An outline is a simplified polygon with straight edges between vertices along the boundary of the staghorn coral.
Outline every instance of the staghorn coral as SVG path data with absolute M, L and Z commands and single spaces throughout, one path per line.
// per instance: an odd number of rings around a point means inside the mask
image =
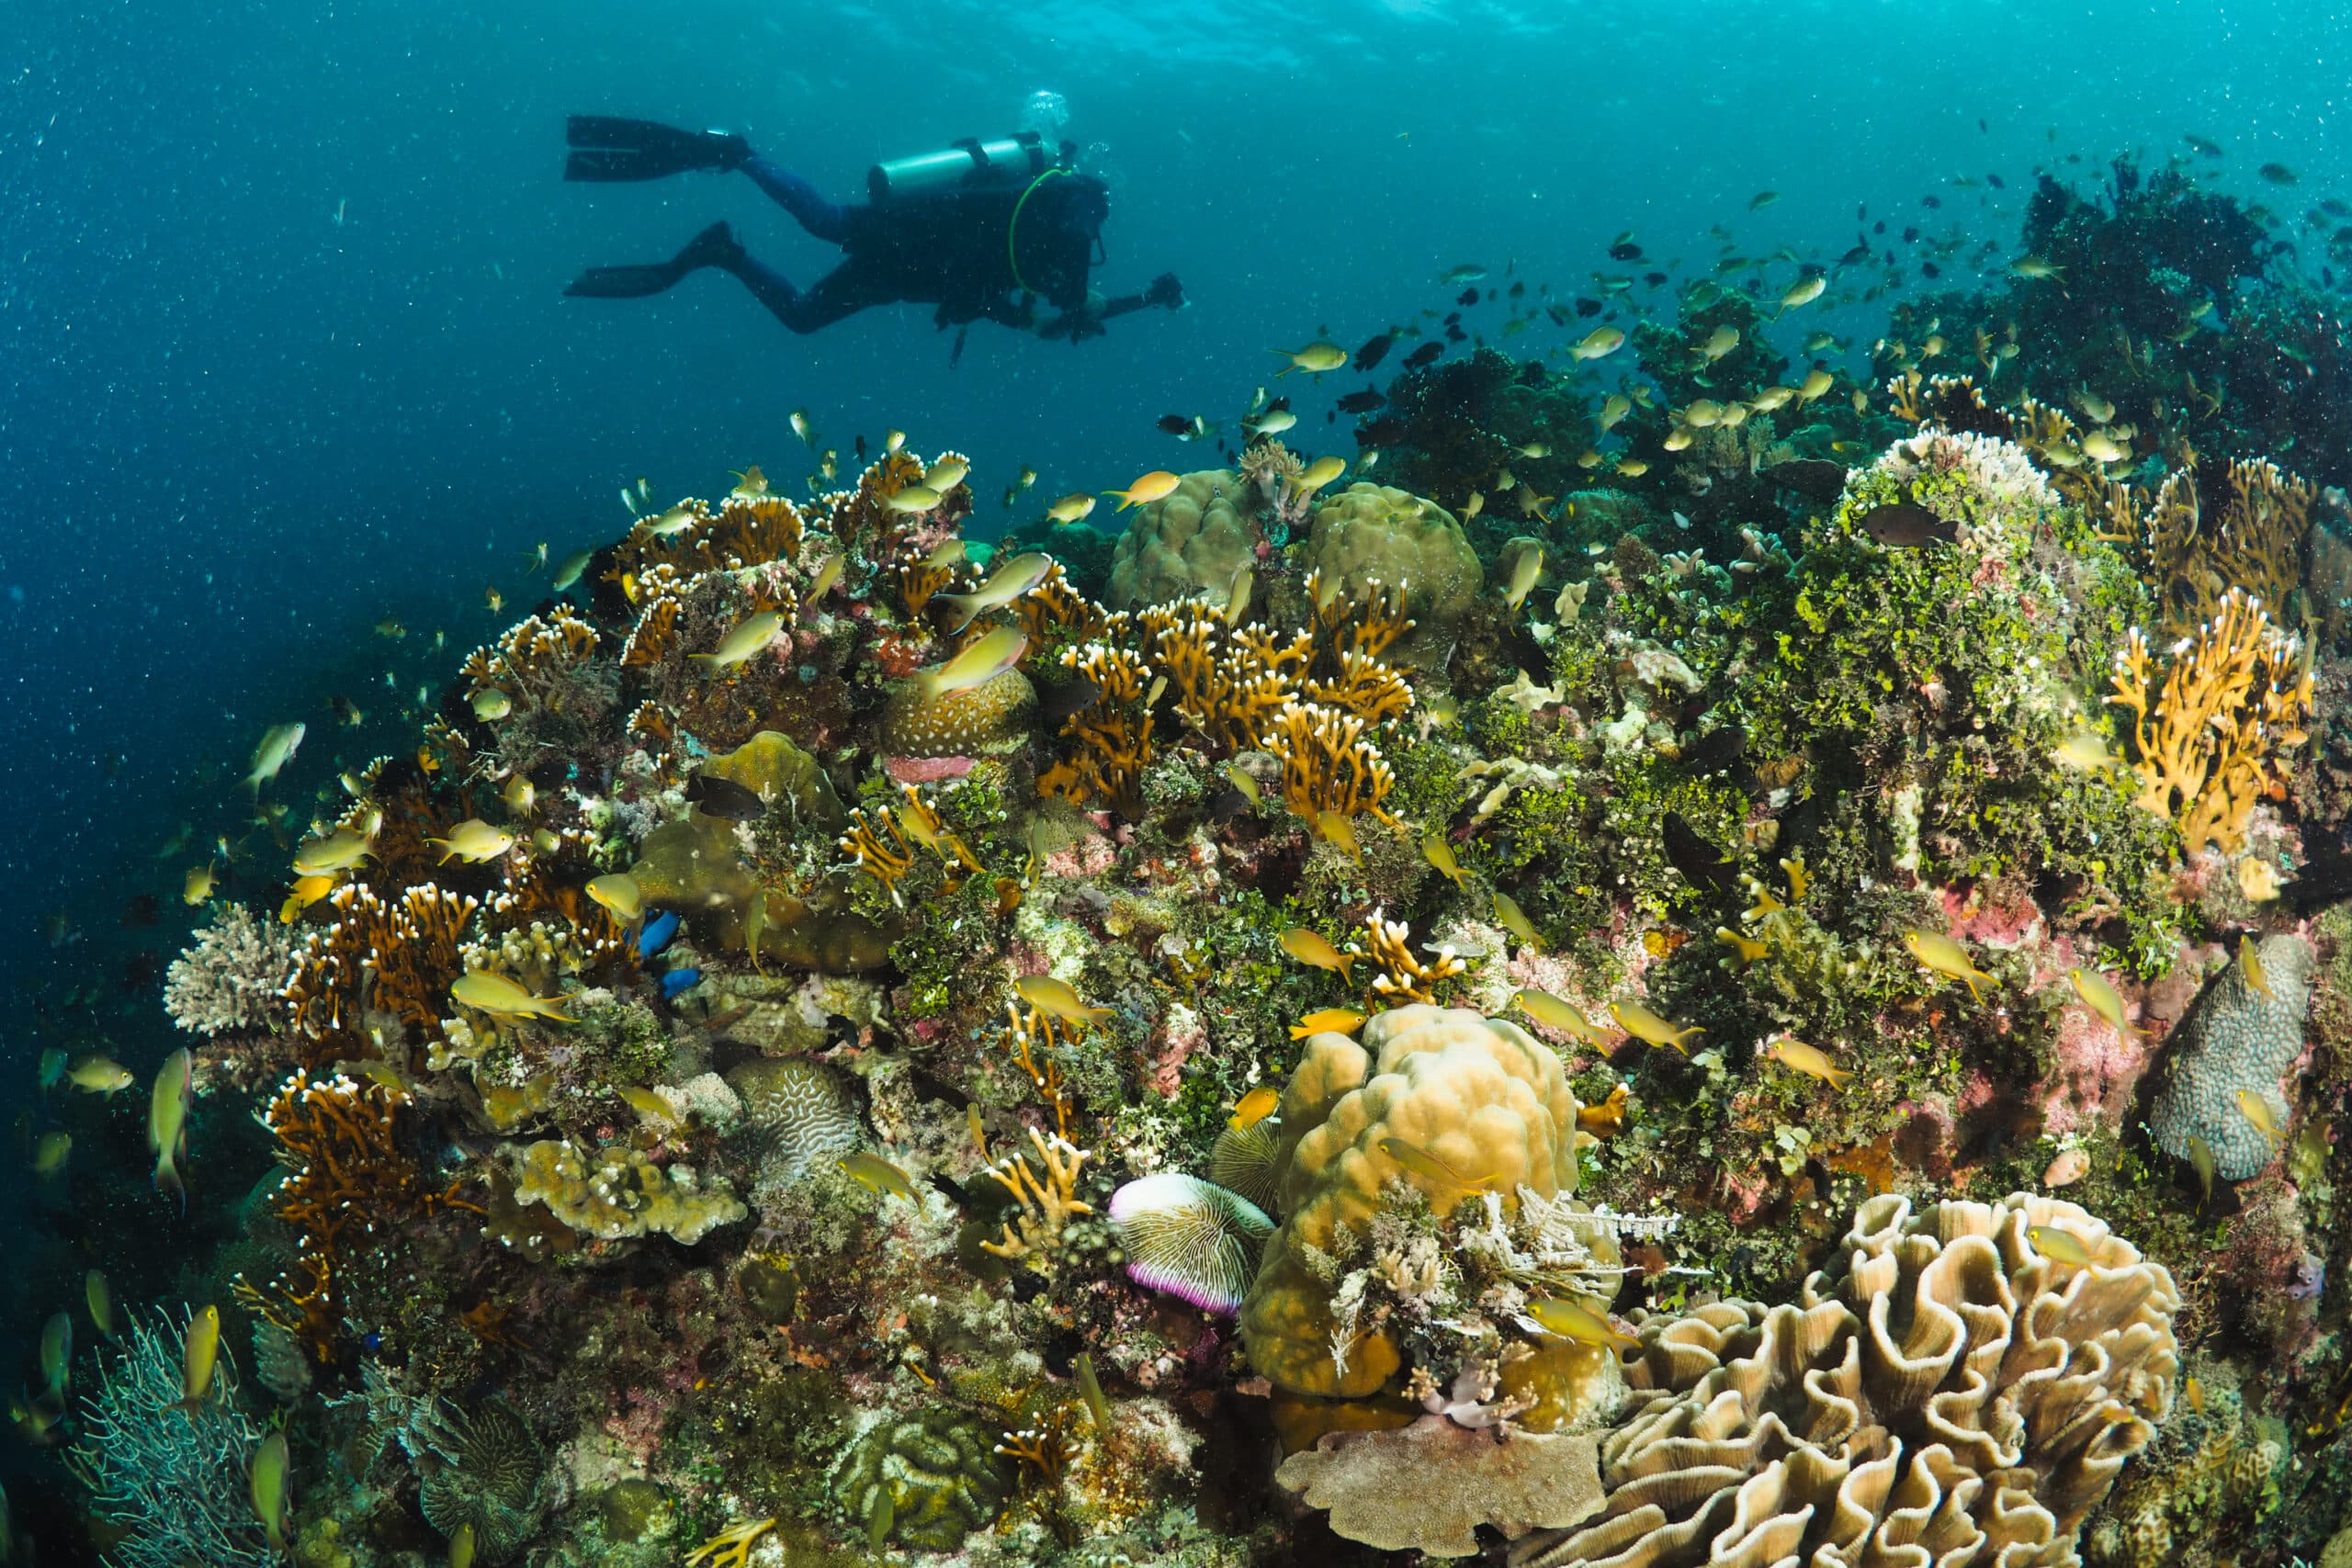
M 1638 1404 L 1603 1440 L 1600 1461 L 1609 1501 L 1598 1517 L 1564 1536 L 1534 1537 L 1513 1548 L 1513 1568 L 1704 1562 L 1715 1564 L 1865 1562 L 2073 1563 L 2077 1529 L 2170 1410 L 2178 1354 L 2170 1322 L 2179 1302 L 2171 1278 L 2082 1209 L 2059 1200 L 2018 1193 L 1991 1205 L 1947 1201 L 1915 1212 L 1909 1199 L 1889 1193 L 1865 1201 L 1836 1252 L 1837 1267 L 1811 1274 L 1794 1304 L 1727 1301 L 1642 1325 L 1640 1356 L 1627 1371 Z M 2068 1232 L 2097 1261 L 2078 1269 L 2044 1256 L 2028 1235 L 2034 1225 Z
M 952 1552 L 970 1532 L 994 1522 L 1012 1489 L 1011 1477 L 997 1452 L 996 1438 L 979 1423 L 951 1409 L 933 1408 L 914 1415 L 887 1415 L 844 1449 L 828 1482 L 833 1500 L 876 1551 L 891 1542 L 922 1551 Z
M 2248 984 L 2243 964 L 2233 964 L 2212 982 L 2168 1042 L 2168 1077 L 2151 1111 L 2148 1127 L 2159 1146 L 2178 1159 L 2191 1158 L 2191 1138 L 2202 1138 L 2212 1156 L 2214 1174 L 2223 1180 L 2245 1180 L 2270 1165 L 2279 1148 L 2249 1121 L 2237 1101 L 2241 1091 L 2251 1093 L 2264 1104 L 2281 1133 L 2290 1125 L 2290 1109 L 2278 1086 L 2301 1052 L 2315 961 L 2309 942 L 2292 934 L 2277 934 L 2262 939 L 2256 952 L 2270 991 L 2267 996 Z
M 215 908 L 189 948 L 183 950 L 165 973 L 164 1009 L 178 1027 L 208 1037 L 282 1028 L 287 1020 L 285 990 L 298 942 L 290 930 L 259 923 L 243 905 L 223 904 Z
M 1347 1334 L 1309 1255 L 1334 1255 L 1370 1226 L 1384 1187 L 1396 1182 L 1418 1190 L 1441 1219 L 1476 1189 L 1527 1190 L 1544 1199 L 1574 1191 L 1577 1177 L 1574 1148 L 1577 1105 L 1556 1055 L 1510 1023 L 1471 1011 L 1415 1005 L 1381 1013 L 1364 1026 L 1361 1042 L 1330 1032 L 1311 1036 L 1281 1100 L 1283 1147 L 1275 1195 L 1285 1220 L 1274 1235 L 1242 1309 L 1241 1332 L 1253 1364 L 1280 1388 L 1319 1396 L 1362 1397 L 1382 1387 L 1401 1366 L 1400 1351 L 1386 1332 L 1375 1328 Z M 1461 1177 L 1455 1184 L 1408 1168 L 1380 1145 L 1392 1138 L 1411 1145 Z
M 209 1396 L 192 1407 L 184 1405 L 183 1343 L 188 1324 L 159 1314 L 153 1324 L 134 1316 L 119 1351 L 99 1355 L 98 1387 L 82 1400 L 82 1430 L 67 1459 L 68 1467 L 88 1491 L 95 1515 L 119 1534 L 107 1556 L 119 1568 L 259 1568 L 277 1562 L 249 1500 L 247 1474 L 263 1432 L 240 1408 L 232 1358 L 219 1359 Z
M 2142 807 L 2175 823 L 2190 856 L 2213 842 L 2231 854 L 2242 846 L 2251 811 L 2267 795 L 2283 792 L 2281 752 L 2302 743 L 2312 703 L 2313 675 L 2298 639 L 2275 628 L 2259 602 L 2233 588 L 2223 594 L 2219 613 L 2173 647 L 2159 686 L 2148 640 L 2134 627 L 2117 654 L 2109 703 L 2132 711 Z
M 676 1163 L 658 1167 L 639 1150 L 621 1144 L 582 1148 L 568 1140 L 537 1141 L 513 1152 L 514 1198 L 518 1204 L 538 1202 L 570 1229 L 609 1241 L 657 1234 L 668 1235 L 683 1246 L 693 1246 L 712 1229 L 743 1219 L 748 1213 L 723 1177 L 703 1181 L 690 1167 Z
M 1360 481 L 1318 504 L 1301 564 L 1334 582 L 1351 599 L 1367 602 L 1376 596 L 1381 583 L 1409 590 L 1419 612 L 1415 630 L 1401 647 L 1405 662 L 1419 668 L 1437 668 L 1484 585 L 1484 572 L 1462 528 L 1442 507 L 1396 489 Z
M 1239 570 L 1254 561 L 1264 536 L 1250 514 L 1243 479 L 1230 470 L 1212 469 L 1182 475 L 1175 491 L 1161 500 L 1137 508 L 1114 549 L 1108 593 L 1110 605 L 1121 609 L 1204 595 L 1209 608 L 1222 609 Z

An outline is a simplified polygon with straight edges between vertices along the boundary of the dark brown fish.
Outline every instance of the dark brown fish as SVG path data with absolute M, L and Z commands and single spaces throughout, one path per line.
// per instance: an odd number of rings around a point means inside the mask
M 1337 410 L 1353 414 L 1367 412 L 1384 405 L 1386 400 L 1377 389 L 1367 389 L 1340 397 L 1336 402 Z
M 1466 307 L 1474 306 L 1479 302 L 1481 296 L 1478 288 L 1469 288 L 1457 297 L 1455 302 L 1457 306 Z
M 1468 333 L 1459 325 L 1450 325 L 1444 330 L 1447 341 L 1456 343 L 1466 341 Z
M 1425 343 L 1407 356 L 1403 363 L 1408 369 L 1417 369 L 1427 366 L 1442 356 L 1445 351 L 1444 344 L 1435 340 Z
M 1662 820 L 1664 845 L 1668 861 L 1694 887 L 1718 899 L 1729 897 L 1737 886 L 1736 865 L 1723 851 L 1696 831 L 1679 813 L 1668 811 Z
M 1916 502 L 1904 502 L 1873 509 L 1855 518 L 1855 525 L 1881 545 L 1892 548 L 1918 548 L 1933 543 L 1951 543 L 1957 537 L 1958 525 L 1943 519 Z
M 1638 243 L 1627 241 L 1611 244 L 1607 253 L 1611 259 L 1623 263 L 1634 263 L 1644 259 L 1644 251 Z
M 763 817 L 767 808 L 758 793 L 739 783 L 712 774 L 697 773 L 688 780 L 685 795 L 703 814 L 745 823 Z
M 1588 297 L 1577 297 L 1572 301 L 1577 317 L 1588 319 L 1599 315 L 1604 308 L 1600 301 Z
M 1220 787 L 1211 795 L 1205 806 L 1212 821 L 1221 824 L 1228 821 L 1249 807 L 1250 802 L 1240 790 L 1227 784 Z
M 1843 465 L 1833 461 L 1815 459 L 1797 459 L 1770 466 L 1760 470 L 1765 478 L 1809 501 L 1823 503 L 1834 502 L 1842 493 L 1849 471 Z
M 1643 274 L 1643 280 L 1647 287 L 1654 288 L 1660 287 L 1668 281 L 1668 276 L 1665 272 L 1653 271 Z
M 1193 432 L 1193 422 L 1187 416 L 1172 413 L 1159 418 L 1156 423 L 1158 430 L 1171 435 L 1185 435 Z
M 1092 705 L 1101 695 L 1101 687 L 1091 680 L 1079 678 L 1046 689 L 1039 696 L 1040 716 L 1049 722 L 1057 722 Z
M 1353 368 L 1359 372 L 1369 372 L 1380 364 L 1388 353 L 1394 342 L 1394 335 L 1389 333 L 1383 333 L 1367 341 L 1356 353 L 1352 361 Z
M 1735 724 L 1727 724 L 1704 735 L 1683 751 L 1682 761 L 1693 773 L 1710 775 L 1736 766 L 1744 760 L 1747 739 L 1744 731 Z

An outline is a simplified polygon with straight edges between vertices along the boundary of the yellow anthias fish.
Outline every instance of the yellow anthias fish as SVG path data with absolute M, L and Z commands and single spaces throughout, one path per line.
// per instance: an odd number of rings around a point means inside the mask
M 130 1086 L 134 1080 L 130 1071 L 106 1055 L 93 1055 L 74 1064 L 67 1072 L 67 1080 L 84 1091 L 110 1096 Z
M 1694 438 L 1691 426 L 1686 423 L 1675 423 L 1661 442 L 1662 448 L 1669 452 L 1685 450 L 1692 445 Z
M 567 998 L 537 996 L 512 978 L 497 972 L 479 970 L 463 975 L 451 987 L 451 996 L 463 1006 L 498 1017 L 537 1017 L 556 1022 L 571 1022 L 576 1020 L 563 1010 Z
M 1681 413 L 1681 422 L 1693 429 L 1712 428 L 1721 423 L 1724 410 L 1723 405 L 1712 400 L 1702 399 L 1693 400 Z
M 657 1129 L 664 1129 L 680 1124 L 681 1119 L 678 1110 L 668 1100 L 650 1089 L 631 1087 L 618 1089 L 619 1096 L 639 1117 L 643 1122 Z
M 179 1049 L 166 1057 L 157 1072 L 152 1089 L 149 1136 L 150 1150 L 158 1156 L 153 1181 L 157 1190 L 169 1192 L 177 1197 L 184 1213 L 186 1207 L 186 1190 L 175 1161 L 186 1154 L 185 1124 L 191 1094 L 191 1063 L 188 1052 Z
M 1777 411 L 1795 398 L 1796 389 L 1787 386 L 1774 386 L 1758 390 L 1749 400 L 1751 406 L 1758 412 L 1769 412 Z
M 2070 733 L 2052 748 L 2051 754 L 2052 760 L 2064 767 L 2081 772 L 2099 772 L 2111 770 L 2119 765 L 2119 761 L 2109 748 L 2103 737 L 2087 729 Z
M 1521 550 L 1514 561 L 1506 593 L 1506 604 L 1514 612 L 1520 609 L 1540 577 L 1544 560 L 1544 551 L 1540 547 L 1529 547 Z
M 2123 998 L 2113 986 L 2097 972 L 2075 967 L 2068 970 L 2068 978 L 2077 995 L 2089 1009 L 2120 1035 L 2128 1038 L 2140 1032 L 2128 1024 Z
M 969 471 L 969 462 L 959 457 L 950 456 L 938 460 L 923 472 L 923 485 L 944 496 L 965 479 Z
M 820 563 L 800 602 L 806 606 L 814 607 L 839 583 L 846 570 L 848 558 L 846 552 L 834 551 Z
M 1055 564 L 1049 556 L 1033 552 L 1012 558 L 995 569 L 980 587 L 969 594 L 940 595 L 939 603 L 954 605 L 960 613 L 955 624 L 947 628 L 948 635 L 957 635 L 981 614 L 1008 605 L 1037 587 L 1052 572 Z
M 1353 1034 L 1366 1021 L 1366 1015 L 1360 1010 L 1344 1008 L 1323 1009 L 1308 1014 L 1289 1029 L 1292 1040 L 1303 1039 L 1312 1034 L 1326 1032 Z
M 714 671 L 728 669 L 745 663 L 770 646 L 783 629 L 785 618 L 780 611 L 759 612 L 747 617 L 729 631 L 714 651 L 707 654 L 693 654 L 690 658 L 708 663 Z
M 1973 998 L 1981 1002 L 1983 998 L 1976 988 L 1977 981 L 1997 985 L 1996 978 L 1974 967 L 1965 949 L 1951 938 L 1940 934 L 1918 931 L 1905 932 L 1904 942 L 1917 961 L 1928 970 L 1963 982 L 1968 987 Z
M 628 874 L 616 873 L 599 876 L 590 881 L 583 890 L 589 897 L 623 922 L 635 921 L 642 913 L 642 889 L 635 879 Z
M 2215 1157 L 2210 1144 L 2202 1135 L 2191 1134 L 2188 1141 L 2189 1160 L 2199 1180 L 2202 1205 L 2210 1205 L 2216 1169 Z
M 2084 1268 L 2096 1266 L 2098 1258 L 2081 1238 L 2070 1231 L 2049 1225 L 2028 1226 L 2026 1234 L 2030 1242 L 2042 1256 L 2053 1261 L 2072 1267 Z
M 1346 364 L 1350 357 L 1347 351 L 1333 344 L 1318 340 L 1296 351 L 1275 349 L 1271 351 L 1291 362 L 1277 375 L 1277 378 L 1297 369 L 1316 375 L 1336 369 Z
M 1807 403 L 1817 400 L 1833 389 L 1836 380 L 1831 373 L 1824 369 L 1815 368 L 1808 373 L 1800 384 L 1797 392 L 1798 400 Z
M 110 1340 L 117 1337 L 115 1309 L 110 1286 L 105 1275 L 96 1269 L 85 1270 L 85 1302 L 94 1325 L 102 1337 Z
M 1237 1131 L 1246 1130 L 1271 1115 L 1279 1104 L 1281 1094 L 1279 1087 L 1264 1083 L 1250 1090 L 1241 1098 L 1228 1120 L 1228 1126 Z
M 1621 393 L 1611 393 L 1605 399 L 1597 422 L 1600 431 L 1606 432 L 1611 429 L 1630 413 L 1634 405 L 1631 399 Z
M 1033 1005 L 1067 1023 L 1083 1025 L 1112 1017 L 1114 1010 L 1089 1006 L 1068 983 L 1046 975 L 1032 975 L 1016 979 L 1014 986 L 1016 992 Z
M 425 842 L 442 847 L 444 852 L 439 863 L 445 864 L 453 858 L 471 863 L 480 863 L 499 858 L 512 849 L 515 841 L 514 834 L 477 818 L 470 818 L 453 827 L 447 838 L 426 837 Z
M 1361 847 L 1350 818 L 1338 812 L 1327 809 L 1317 813 L 1316 828 L 1321 837 L 1358 861 L 1362 860 Z
M 1343 475 L 1347 467 L 1346 459 L 1335 455 L 1326 455 L 1308 466 L 1292 484 L 1294 496 L 1306 496 L 1320 490 Z
M 896 1195 L 920 1209 L 922 1201 L 906 1173 L 900 1167 L 876 1155 L 861 1151 L 842 1157 L 838 1163 L 847 1174 L 878 1193 L 888 1196 Z
M 1535 989 L 1521 989 L 1513 998 L 1517 1007 L 1540 1024 L 1566 1033 L 1587 1044 L 1598 1047 L 1607 1044 L 1609 1035 L 1574 1005 L 1550 993 Z
M 449 1538 L 447 1568 L 472 1568 L 476 1554 L 476 1526 L 469 1519 L 460 1523 Z
M 1549 1332 L 1579 1344 L 1624 1349 L 1640 1349 L 1640 1340 L 1615 1327 L 1606 1316 L 1573 1301 L 1561 1298 L 1546 1297 L 1532 1299 L 1527 1305 L 1527 1314 Z
M 502 789 L 501 797 L 510 811 L 518 816 L 531 816 L 536 809 L 537 791 L 528 775 L 518 773 L 512 776 Z
M 303 911 L 333 891 L 338 878 L 333 875 L 322 874 L 317 875 L 299 877 L 292 882 L 289 895 L 280 907 L 279 917 L 281 923 L 289 924 L 299 919 Z
M 2064 274 L 2064 267 L 2051 263 L 2043 258 L 2028 254 L 2014 261 L 2010 269 L 2015 276 L 2030 280 L 2058 277 Z
M 1826 1054 L 1815 1047 L 1784 1034 L 1770 1042 L 1759 1054 L 1796 1071 L 1823 1079 L 1842 1093 L 1854 1075 L 1850 1070 L 1837 1067 Z
M 493 723 L 510 716 L 514 710 L 512 696 L 502 688 L 491 687 L 476 693 L 470 700 L 470 707 L 478 720 L 487 723 Z
M 65 1169 L 73 1145 L 70 1133 L 58 1129 L 44 1133 L 36 1145 L 32 1165 L 33 1173 L 43 1178 L 55 1177 Z
M 189 907 L 200 906 L 211 897 L 215 886 L 217 872 L 215 864 L 209 863 L 204 865 L 190 867 L 185 874 L 183 886 L 183 901 Z
M 1173 492 L 1181 481 L 1179 476 L 1168 470 L 1154 470 L 1141 475 L 1125 490 L 1111 490 L 1103 493 L 1122 498 L 1117 511 L 1123 512 L 1131 507 L 1153 502 L 1163 499 Z
M 1625 332 L 1611 326 L 1602 326 L 1595 329 L 1571 348 L 1572 357 L 1579 361 L 1599 359 L 1615 352 L 1627 341 Z
M 370 855 L 370 840 L 351 827 L 339 827 L 324 836 L 305 840 L 298 849 L 292 862 L 292 868 L 300 876 L 332 875 L 348 871 Z
M 1822 275 L 1815 275 L 1799 281 L 1783 293 L 1780 301 L 1782 310 L 1795 309 L 1820 298 L 1826 288 L 1826 276 Z
M 254 1453 L 250 1471 L 250 1494 L 253 1506 L 272 1550 L 283 1553 L 288 1550 L 283 1532 L 287 1508 L 288 1441 L 282 1429 L 266 1435 Z
M 217 1365 L 220 1329 L 218 1307 L 209 1304 L 192 1316 L 184 1341 L 183 1398 L 175 1406 L 192 1413 L 203 1404 L 212 1383 Z
M 2278 998 L 2269 983 L 2254 938 L 2250 933 L 2242 933 L 2237 954 L 2239 970 L 2245 986 L 2274 1000 Z
M 1742 339 L 1737 328 L 1726 323 L 1716 327 L 1700 348 L 1701 355 L 1710 362 L 1720 359 L 1735 349 Z
M 1468 885 L 1466 874 L 1461 865 L 1449 840 L 1441 831 L 1431 831 L 1424 836 L 1421 846 L 1425 860 L 1432 868 L 1446 877 L 1459 889 L 1466 891 Z
M 891 512 L 909 514 L 926 513 L 939 506 L 943 499 L 941 492 L 926 484 L 910 484 L 883 498 L 885 506 Z
M 1351 984 L 1351 965 L 1362 954 L 1340 952 L 1328 939 L 1306 927 L 1292 927 L 1280 933 L 1279 942 L 1285 952 L 1299 962 L 1339 974 L 1344 982 Z
M 261 788 L 274 780 L 297 752 L 307 728 L 303 723 L 294 722 L 272 727 L 266 732 L 254 755 L 252 770 L 244 781 L 249 791 L 257 795 Z
M 1378 1150 L 1406 1170 L 1425 1179 L 1476 1191 L 1490 1190 L 1498 1178 L 1494 1173 L 1476 1179 L 1466 1179 L 1427 1149 L 1394 1135 L 1380 1138 L 1375 1145 Z
M 1087 517 L 1096 506 L 1096 497 L 1083 492 L 1078 492 L 1061 498 L 1051 504 L 1046 510 L 1046 515 L 1055 522 L 1066 524 L 1075 523 Z
M 1698 1026 L 1678 1026 L 1635 1001 L 1611 1003 L 1608 1010 L 1621 1027 L 1630 1034 L 1656 1046 L 1673 1048 L 1688 1056 L 1686 1042 L 1702 1034 L 1704 1031 Z
M 935 697 L 981 685 L 1015 666 L 1028 649 L 1028 636 L 1020 626 L 1008 625 L 997 626 L 940 665 L 920 672 L 916 678 L 924 695 Z
M 1492 896 L 1493 909 L 1498 922 L 1510 934 L 1516 937 L 1531 948 L 1541 952 L 1542 944 L 1539 934 L 1530 919 L 1514 899 L 1498 890 Z
M 2270 1142 L 2274 1149 L 2284 1145 L 2284 1131 L 2268 1104 L 2254 1090 L 2241 1089 L 2234 1097 L 2237 1107 L 2249 1122 Z

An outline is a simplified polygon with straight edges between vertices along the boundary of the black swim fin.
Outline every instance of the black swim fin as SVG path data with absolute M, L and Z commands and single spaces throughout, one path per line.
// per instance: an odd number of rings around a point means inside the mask
M 649 180 L 695 170 L 734 170 L 752 154 L 743 137 L 724 131 L 690 131 L 651 121 L 607 116 L 572 116 L 568 118 L 567 132 L 571 152 L 564 173 L 565 180 L 607 183 Z
M 588 269 L 564 289 L 568 297 L 620 299 L 647 297 L 663 292 L 695 271 L 710 266 L 728 267 L 744 254 L 727 222 L 721 220 L 698 232 L 675 256 L 662 263 L 601 266 Z

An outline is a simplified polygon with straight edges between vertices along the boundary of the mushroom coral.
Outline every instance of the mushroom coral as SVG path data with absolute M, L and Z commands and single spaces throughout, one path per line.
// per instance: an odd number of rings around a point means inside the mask
M 2019 1193 L 1990 1204 L 1947 1201 L 1915 1212 L 1909 1199 L 1890 1193 L 1866 1201 L 1835 1254 L 1840 1266 L 1811 1274 L 1793 1304 L 1725 1301 L 1643 1325 L 1639 1357 L 1625 1369 L 1636 1404 L 1602 1443 L 1603 1510 L 1574 1531 L 1523 1541 L 1510 1555 L 1515 1568 L 1678 1563 L 2069 1563 L 2080 1524 L 2170 1409 L 2178 1358 L 2171 1320 L 2180 1302 L 2170 1276 L 2074 1203 Z M 2091 1260 L 2075 1267 L 2036 1246 L 2035 1232 L 2069 1236 Z
M 1284 1134 L 1274 1190 L 1284 1222 L 1273 1236 L 1241 1311 L 1241 1332 L 1253 1365 L 1279 1387 L 1299 1393 L 1359 1399 L 1381 1388 L 1402 1367 L 1399 1348 L 1379 1329 L 1337 1347 L 1329 1285 L 1316 1276 L 1309 1255 L 1344 1250 L 1342 1236 L 1369 1227 L 1385 1185 L 1393 1180 L 1419 1188 L 1441 1219 L 1477 1186 L 1510 1195 L 1523 1187 L 1547 1199 L 1575 1190 L 1577 1105 L 1557 1055 L 1512 1024 L 1468 1010 L 1414 1004 L 1378 1014 L 1363 1028 L 1362 1043 L 1333 1032 L 1312 1035 L 1278 1110 Z M 1401 1143 L 1463 1178 L 1454 1183 L 1403 1165 L 1390 1149 Z

